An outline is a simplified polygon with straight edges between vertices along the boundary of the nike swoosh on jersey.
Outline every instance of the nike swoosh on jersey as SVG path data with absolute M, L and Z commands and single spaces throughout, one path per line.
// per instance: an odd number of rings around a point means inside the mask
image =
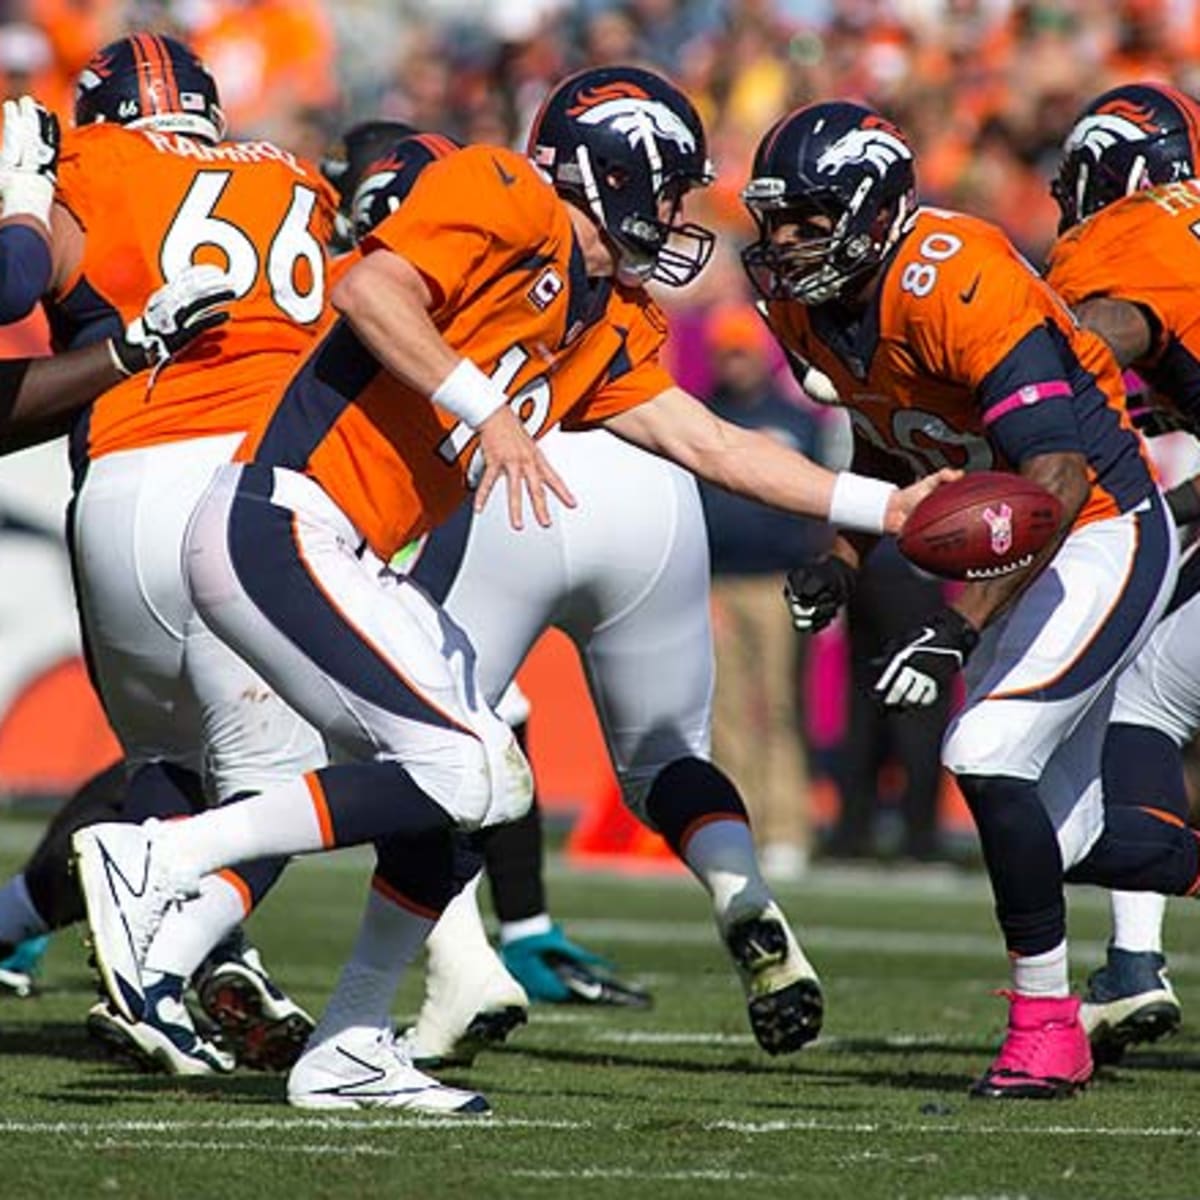
M 981 274 L 977 274 L 975 278 L 969 287 L 960 292 L 960 299 L 963 304 L 970 304 L 974 298 L 978 288 L 981 278 Z
M 506 186 L 511 186 L 517 182 L 517 177 L 507 171 L 499 161 L 494 158 L 492 160 L 501 181 Z

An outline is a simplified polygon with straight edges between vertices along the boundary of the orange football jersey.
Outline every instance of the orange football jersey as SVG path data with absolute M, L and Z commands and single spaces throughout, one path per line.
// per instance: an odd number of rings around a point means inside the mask
M 1134 303 L 1150 315 L 1155 339 L 1150 352 L 1132 366 L 1159 392 L 1192 416 L 1200 416 L 1200 180 L 1193 179 L 1135 193 L 1102 209 L 1061 236 L 1049 253 L 1047 281 L 1072 307 L 1091 297 L 1109 297 Z
M 589 278 L 564 204 L 529 161 L 508 150 L 474 146 L 428 165 L 401 208 L 384 220 L 362 244 L 359 254 L 390 250 L 404 256 L 423 276 L 434 299 L 429 315 L 446 341 L 500 385 L 533 437 L 560 421 L 569 428 L 594 424 L 654 397 L 673 383 L 659 359 L 667 328 L 662 313 L 644 291 Z M 249 437 L 238 458 L 308 472 L 331 495 L 382 559 L 450 515 L 479 474 L 478 438 L 470 428 L 385 372 L 343 319 L 338 321 L 275 397 L 273 411 Z
M 857 327 L 849 330 L 828 311 L 779 300 L 768 304 L 768 321 L 785 346 L 827 374 L 850 412 L 855 438 L 905 464 L 918 477 L 945 465 L 970 470 L 1009 468 L 989 427 L 1011 413 L 1049 399 L 1070 397 L 1093 487 L 1079 519 L 1080 524 L 1128 510 L 1145 498 L 1153 481 L 1141 441 L 1128 422 L 1120 370 L 1102 340 L 1079 329 L 1066 307 L 1020 256 L 997 227 L 966 215 L 923 207 L 888 260 L 876 296 Z M 1057 353 L 1032 365 L 1032 376 L 1014 369 L 1023 342 L 1037 331 L 1047 331 Z M 1009 377 L 1015 380 L 1010 393 L 1003 385 Z
M 265 395 L 332 319 L 326 300 L 328 270 L 325 249 L 335 205 L 333 192 L 314 167 L 267 142 L 209 144 L 184 136 L 98 124 L 68 133 L 60 160 L 57 197 L 84 230 L 82 262 L 46 305 L 57 350 L 92 343 L 115 332 L 139 314 L 150 294 L 190 263 L 213 262 L 229 274 L 236 294 L 229 322 L 201 336 L 155 375 L 139 374 L 105 392 L 90 409 L 75 446 L 92 458 L 114 451 L 181 439 L 247 431 L 261 410 Z

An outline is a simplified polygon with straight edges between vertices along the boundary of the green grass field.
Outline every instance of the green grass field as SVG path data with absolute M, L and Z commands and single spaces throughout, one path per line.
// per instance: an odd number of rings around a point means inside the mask
M 715 939 L 705 898 L 686 878 L 650 881 L 580 875 L 551 869 L 551 900 L 571 931 L 653 987 L 657 1003 L 649 1013 L 541 1008 L 504 1050 L 480 1057 L 471 1071 L 446 1074 L 484 1090 L 496 1113 L 482 1120 L 418 1120 L 366 1113 L 331 1120 L 287 1109 L 280 1078 L 243 1073 L 221 1080 L 179 1081 L 131 1073 L 97 1055 L 81 1030 L 93 990 L 76 933 L 59 937 L 47 961 L 41 998 L 0 1003 L 0 1196 L 229 1197 L 655 1197 L 996 1197 L 1200 1197 L 1200 1041 L 1193 1032 L 1134 1056 L 1070 1102 L 997 1105 L 967 1100 L 966 1088 L 996 1047 L 1006 1006 L 988 991 L 1004 984 L 1004 963 L 982 880 L 974 875 L 817 870 L 805 885 L 782 889 L 779 896 L 824 978 L 828 1009 L 823 1039 L 788 1060 L 772 1060 L 752 1043 L 736 981 Z M 365 885 L 365 858 L 349 853 L 296 865 L 251 929 L 278 978 L 318 1010 L 351 936 Z M 1200 913 L 1179 903 L 1168 925 L 1176 984 L 1200 1022 Z M 1079 890 L 1071 906 L 1077 979 L 1099 960 L 1107 924 L 1102 896 Z M 0 824 L 0 868 L 18 862 L 29 828 Z M 402 994 L 398 1016 L 415 1009 L 416 987 Z

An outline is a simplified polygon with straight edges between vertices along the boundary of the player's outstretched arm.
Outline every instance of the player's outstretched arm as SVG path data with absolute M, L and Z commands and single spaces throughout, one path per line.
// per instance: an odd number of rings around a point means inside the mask
M 756 430 L 744 429 L 718 417 L 682 388 L 670 388 L 650 400 L 604 422 L 611 431 L 644 448 L 672 460 L 715 485 L 791 513 L 827 520 L 845 529 L 874 534 L 899 532 L 915 505 L 941 483 L 959 477 L 962 472 L 942 470 L 905 489 L 880 480 L 847 472 L 834 472 Z
M 503 476 L 507 483 L 510 520 L 514 528 L 522 528 L 523 496 L 527 493 L 537 521 L 544 526 L 551 524 L 547 490 L 573 508 L 574 498 L 508 405 L 508 397 L 498 385 L 444 340 L 429 314 L 434 299 L 423 277 L 404 257 L 389 250 L 377 249 L 352 266 L 333 288 L 331 301 L 374 357 L 390 374 L 478 432 L 486 466 L 476 492 L 475 510 L 482 508 L 496 482 Z
M 229 319 L 224 307 L 234 296 L 227 277 L 213 265 L 190 267 L 150 297 L 144 310 L 118 337 L 55 357 L 0 361 L 0 453 L 7 453 L 46 441 L 66 432 L 75 413 L 113 385 L 141 371 L 160 367 L 200 335 Z

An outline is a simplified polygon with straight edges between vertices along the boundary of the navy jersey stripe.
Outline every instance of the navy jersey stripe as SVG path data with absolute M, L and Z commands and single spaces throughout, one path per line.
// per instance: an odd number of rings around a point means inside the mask
M 1089 464 L 1095 472 L 1097 485 L 1111 496 L 1119 511 L 1128 512 L 1157 491 L 1148 467 L 1142 456 L 1140 439 L 1135 432 L 1122 426 L 1120 412 L 1112 407 L 1093 374 L 1082 366 L 1063 332 L 1052 324 L 1049 331 L 1059 344 L 1061 357 L 1067 369 L 1067 380 L 1072 389 L 1076 416 Z
M 247 596 L 274 628 L 303 650 L 320 671 L 340 685 L 387 712 L 440 728 L 462 728 L 435 708 L 398 673 L 397 669 L 360 635 L 333 604 L 313 578 L 293 537 L 293 512 L 270 501 L 274 485 L 274 471 L 258 465 L 244 466 L 229 516 L 228 545 L 231 564 Z
M 343 317 L 337 321 L 289 384 L 271 419 L 254 455 L 253 461 L 303 471 L 311 456 L 349 405 L 354 402 L 383 368 L 357 337 Z
M 1120 660 L 1144 623 L 1158 596 L 1163 580 L 1163 571 L 1171 553 L 1170 540 L 1176 535 L 1159 493 L 1155 490 L 1144 510 L 1136 514 L 1137 540 L 1131 566 L 1122 591 L 1093 639 L 1063 674 L 1044 687 L 1011 693 L 998 690 L 988 699 L 1002 699 L 1012 696 L 1028 700 L 1052 701 L 1074 697 L 1091 687 Z
M 467 497 L 450 518 L 436 527 L 426 538 L 414 561 L 404 572 L 419 585 L 439 606 L 444 603 L 461 566 L 471 528 L 473 513 L 473 498 Z

